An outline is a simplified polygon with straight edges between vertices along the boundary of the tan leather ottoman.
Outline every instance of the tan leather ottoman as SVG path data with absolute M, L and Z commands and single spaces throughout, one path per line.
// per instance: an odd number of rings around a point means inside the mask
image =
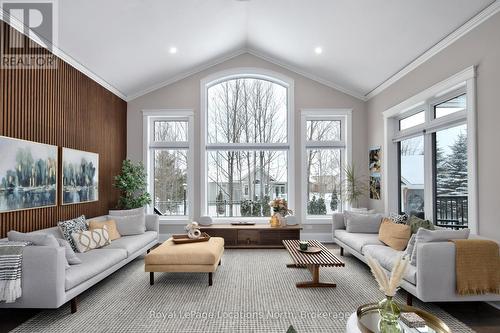
M 221 259 L 224 249 L 224 239 L 219 237 L 212 237 L 206 242 L 200 242 L 184 244 L 173 244 L 172 237 L 146 255 L 145 260 L 145 271 L 150 273 L 150 285 L 154 285 L 154 272 L 204 272 L 209 274 L 209 286 L 212 286 L 212 277 L 213 273 L 221 263 Z

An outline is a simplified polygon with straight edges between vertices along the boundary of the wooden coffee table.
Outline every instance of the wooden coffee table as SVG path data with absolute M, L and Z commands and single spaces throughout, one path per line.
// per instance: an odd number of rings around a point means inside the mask
M 319 281 L 319 266 L 328 267 L 343 267 L 346 265 L 327 248 L 320 242 L 316 240 L 309 240 L 309 246 L 321 248 L 322 252 L 315 254 L 303 253 L 299 251 L 299 240 L 282 240 L 283 244 L 291 256 L 294 262 L 293 264 L 288 264 L 287 267 L 292 268 L 309 268 L 313 278 L 312 281 L 302 282 L 296 284 L 297 288 L 320 287 L 336 287 L 336 283 L 324 283 Z

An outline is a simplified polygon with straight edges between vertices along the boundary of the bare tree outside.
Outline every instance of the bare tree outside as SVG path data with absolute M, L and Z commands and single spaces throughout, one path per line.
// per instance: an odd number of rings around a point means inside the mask
M 207 127 L 209 143 L 228 145 L 232 149 L 220 150 L 209 150 L 208 155 L 208 207 L 211 215 L 220 215 L 215 208 L 216 196 L 220 191 L 223 195 L 224 204 L 228 207 L 224 211 L 225 216 L 262 216 L 266 211 L 265 207 L 272 196 L 287 197 L 287 152 L 279 150 L 266 150 L 255 147 L 245 150 L 245 144 L 273 143 L 287 143 L 287 89 L 276 83 L 261 79 L 245 78 L 228 80 L 217 84 L 208 89 L 208 122 Z M 232 144 L 236 144 L 233 149 Z
M 308 178 L 307 195 L 308 200 L 307 205 L 307 210 L 309 215 L 324 215 L 332 213 L 331 199 L 335 196 L 334 191 L 339 188 L 341 168 L 341 149 L 329 148 L 311 148 L 307 150 L 307 166 L 306 164 Z M 311 120 L 306 122 L 307 128 L 307 139 L 310 143 L 326 141 L 341 141 L 341 122 L 337 120 Z
M 163 215 L 187 215 L 187 210 L 188 204 L 186 195 L 187 183 L 188 150 L 184 149 L 154 149 L 154 194 L 153 198 L 155 208 Z M 188 122 L 184 121 L 154 121 L 154 138 L 155 142 L 184 142 L 188 141 Z

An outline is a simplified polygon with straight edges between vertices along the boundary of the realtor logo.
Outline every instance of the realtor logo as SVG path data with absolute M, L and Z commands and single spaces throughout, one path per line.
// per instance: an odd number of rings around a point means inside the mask
M 2 18 L 8 25 L 2 24 L 1 39 L 1 67 L 7 69 L 55 69 L 57 65 L 56 57 L 52 53 L 52 48 L 57 40 L 57 31 L 56 0 L 33 0 L 29 1 L 11 0 L 0 1 Z

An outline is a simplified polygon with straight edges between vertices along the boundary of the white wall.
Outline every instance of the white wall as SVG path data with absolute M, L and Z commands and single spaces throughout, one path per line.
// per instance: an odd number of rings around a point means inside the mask
M 500 132 L 499 128 L 500 117 L 500 12 L 411 72 L 384 91 L 367 102 L 368 146 L 383 145 L 383 121 L 382 112 L 433 85 L 472 65 L 478 65 L 477 86 L 478 151 L 479 209 L 479 234 L 496 239 L 500 241 L 500 179 L 499 175 L 500 155 Z M 369 200 L 369 206 L 380 211 L 384 210 L 384 201 Z
M 300 110 L 304 108 L 349 108 L 353 110 L 353 161 L 364 174 L 368 174 L 367 137 L 365 103 L 362 101 L 266 61 L 262 59 L 249 54 L 243 54 L 220 64 L 165 87 L 133 100 L 128 103 L 127 121 L 127 152 L 128 158 L 138 161 L 142 161 L 143 152 L 142 119 L 141 110 L 148 109 L 188 108 L 194 110 L 195 116 L 195 176 L 194 189 L 200 189 L 200 156 L 202 152 L 199 145 L 200 139 L 200 81 L 207 76 L 220 71 L 238 67 L 256 67 L 274 71 L 287 76 L 293 79 L 295 88 L 294 94 L 295 100 L 294 104 L 295 140 L 295 169 L 298 173 L 301 163 L 299 135 L 300 131 Z M 200 200 L 199 195 L 196 191 L 193 211 L 195 219 L 200 216 Z M 297 178 L 289 181 L 295 181 L 295 196 L 297 204 L 302 190 L 298 174 L 296 174 Z M 330 227 L 318 226 L 303 231 L 326 233 L 330 233 Z M 297 217 L 301 215 L 300 206 L 295 207 Z M 366 206 L 366 198 L 359 203 Z
M 249 54 L 244 54 L 165 87 L 133 100 L 128 103 L 127 121 L 127 157 L 133 160 L 142 161 L 142 119 L 141 110 L 148 109 L 167 109 L 171 108 L 194 109 L 195 121 L 195 174 L 194 189 L 200 189 L 200 155 L 202 151 L 199 146 L 200 138 L 200 81 L 208 75 L 227 69 L 241 67 L 257 67 L 280 73 L 293 79 L 295 88 L 294 95 L 294 108 L 295 136 L 292 149 L 296 149 L 295 160 L 295 170 L 299 173 L 301 160 L 300 159 L 300 110 L 304 108 L 352 108 L 353 120 L 353 162 L 366 174 L 368 173 L 367 138 L 365 103 L 362 101 L 278 66 Z M 305 227 L 304 232 L 330 234 L 330 226 Z M 297 178 L 289 181 L 295 181 L 295 196 L 297 204 L 303 190 L 297 174 Z M 200 216 L 200 197 L 196 191 L 193 211 L 195 219 Z M 301 208 L 298 204 L 295 212 L 297 216 L 301 216 Z M 363 199 L 360 204 L 366 206 L 368 199 Z

